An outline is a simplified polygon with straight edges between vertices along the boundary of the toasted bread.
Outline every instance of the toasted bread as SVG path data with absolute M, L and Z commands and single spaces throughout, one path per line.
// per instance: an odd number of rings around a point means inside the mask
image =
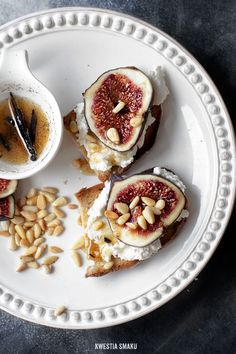
M 92 207 L 93 203 L 100 193 L 105 184 L 101 183 L 90 187 L 81 189 L 76 195 L 79 204 L 79 208 L 81 215 L 82 227 L 86 229 L 88 217 L 88 210 Z M 137 260 L 129 261 L 121 259 L 117 257 L 112 257 L 112 264 L 111 268 L 105 270 L 104 266 L 105 262 L 97 262 L 92 266 L 88 266 L 86 273 L 86 277 L 97 277 L 116 271 L 129 268 L 135 266 L 142 261 Z M 162 247 L 175 237 L 179 229 L 185 221 L 185 219 L 180 220 L 182 221 L 176 222 L 169 227 L 168 227 L 167 231 L 160 239 Z
M 151 109 L 151 113 L 155 120 L 146 130 L 145 138 L 143 146 L 138 150 L 134 158 L 134 162 L 138 158 L 139 158 L 152 147 L 155 141 L 160 122 L 162 111 L 161 106 L 153 105 Z M 71 122 L 76 120 L 76 114 L 74 110 L 70 111 L 64 118 L 64 125 L 66 129 L 70 134 L 75 142 L 78 146 L 83 156 L 89 164 L 89 159 L 86 150 L 83 145 L 80 145 L 78 141 L 76 136 L 78 132 L 74 133 L 70 130 Z M 109 179 L 113 173 L 121 175 L 123 173 L 128 170 L 132 163 L 125 168 L 119 166 L 115 166 L 110 170 L 104 171 L 94 170 L 95 173 L 99 179 L 99 180 L 103 182 Z M 94 138 L 98 140 L 98 138 L 94 136 Z M 80 165 L 78 162 L 78 168 Z

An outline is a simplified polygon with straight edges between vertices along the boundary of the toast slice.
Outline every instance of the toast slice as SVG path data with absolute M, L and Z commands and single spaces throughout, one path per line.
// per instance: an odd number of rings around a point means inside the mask
M 101 183 L 88 188 L 82 188 L 76 195 L 79 205 L 79 209 L 81 214 L 82 227 L 85 229 L 87 226 L 88 215 L 88 211 L 92 206 L 96 198 L 98 197 L 105 184 Z M 111 263 L 110 261 L 111 267 L 106 269 L 106 265 L 104 269 L 105 262 L 101 261 L 95 261 L 94 265 L 88 267 L 86 273 L 85 277 L 97 277 L 116 271 L 129 268 L 135 266 L 142 261 L 137 260 L 129 261 L 120 259 L 120 258 L 112 256 Z M 182 219 L 182 220 L 178 222 L 174 222 L 170 227 L 168 227 L 167 231 L 160 239 L 162 248 L 165 245 L 176 236 L 179 229 L 185 223 L 186 219 Z M 187 207 L 187 205 L 184 206 Z
M 146 152 L 152 147 L 155 141 L 160 122 L 161 117 L 162 113 L 161 105 L 153 105 L 151 108 L 151 113 L 153 118 L 155 119 L 153 123 L 147 128 L 146 132 L 143 146 L 139 149 L 138 149 L 133 162 L 125 168 L 118 166 L 113 166 L 111 170 L 104 171 L 94 170 L 94 173 L 98 176 L 99 180 L 103 182 L 110 179 L 111 175 L 114 173 L 120 175 L 130 168 L 131 165 Z M 67 114 L 64 118 L 64 124 L 65 128 L 70 134 L 73 140 L 79 148 L 84 158 L 88 162 L 87 170 L 89 170 L 89 159 L 87 155 L 87 152 L 84 146 L 80 144 L 77 138 L 78 131 L 74 133 L 70 126 L 72 126 L 71 122 L 76 122 L 76 112 L 73 110 Z M 84 166 L 84 162 L 79 159 L 75 161 L 74 165 L 83 170 L 84 172 L 84 168 L 82 169 L 82 165 Z M 98 138 L 90 132 L 89 134 L 98 142 Z

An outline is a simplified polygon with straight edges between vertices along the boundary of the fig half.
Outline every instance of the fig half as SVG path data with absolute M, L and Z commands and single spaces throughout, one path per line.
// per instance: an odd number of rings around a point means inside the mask
M 0 199 L 0 221 L 2 221 L 6 220 L 11 219 L 14 217 L 15 205 L 14 197 L 10 195 L 10 196 Z
M 167 228 L 174 223 L 179 216 L 185 205 L 186 199 L 183 193 L 177 186 L 166 179 L 153 174 L 139 174 L 123 179 L 112 181 L 107 206 L 107 214 L 109 217 L 109 210 L 117 214 L 117 218 L 109 218 L 109 222 L 112 230 L 117 238 L 127 244 L 132 246 L 141 247 L 148 245 L 164 234 Z
M 0 198 L 4 198 L 14 193 L 16 189 L 17 185 L 17 181 L 16 180 L 12 180 L 2 179 L 0 177 Z
M 145 119 L 153 97 L 153 90 L 151 82 L 147 76 L 141 71 L 134 67 L 124 67 L 108 71 L 103 74 L 84 92 L 85 116 L 90 129 L 105 145 L 114 150 L 122 152 L 130 150 L 137 142 L 143 129 L 145 123 Z

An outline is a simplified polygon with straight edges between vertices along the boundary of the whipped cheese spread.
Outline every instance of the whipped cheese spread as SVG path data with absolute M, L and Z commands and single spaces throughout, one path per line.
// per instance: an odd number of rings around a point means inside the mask
M 77 138 L 80 144 L 83 145 L 87 153 L 89 159 L 90 167 L 95 170 L 101 171 L 105 171 L 109 170 L 114 166 L 119 166 L 125 168 L 133 162 L 135 154 L 137 153 L 137 150 L 143 146 L 147 128 L 155 121 L 150 112 L 147 118 L 146 123 L 140 138 L 134 148 L 126 152 L 121 152 L 115 151 L 104 145 L 102 142 L 98 141 L 96 142 L 97 146 L 95 149 L 94 145 L 86 138 L 89 130 L 84 113 L 84 103 L 79 103 L 74 110 L 76 113 L 76 120 L 78 127 L 79 133 L 77 133 Z M 154 99 L 153 104 L 159 105 L 163 103 L 169 93 L 168 89 L 165 82 L 164 73 L 161 67 L 159 66 L 150 72 L 149 76 L 152 82 L 155 89 L 155 95 Z
M 144 260 L 150 258 L 154 254 L 158 252 L 161 247 L 161 243 L 159 239 L 148 245 L 144 247 L 136 247 L 128 245 L 118 240 L 114 244 L 102 242 L 104 238 L 104 235 L 108 235 L 112 233 L 106 217 L 104 217 L 104 213 L 106 209 L 110 188 L 110 181 L 105 182 L 105 186 L 91 207 L 88 212 L 87 233 L 88 237 L 93 240 L 100 245 L 100 249 L 102 257 L 106 262 L 110 262 L 111 256 L 118 257 L 123 260 Z M 164 169 L 159 167 L 154 167 L 154 173 L 158 175 L 162 176 L 167 179 L 174 183 L 184 192 L 185 187 L 179 178 L 175 174 L 168 171 Z M 105 225 L 102 229 L 98 230 L 94 230 L 93 225 L 97 219 L 102 220 Z M 181 213 L 177 220 L 178 221 L 189 216 L 189 212 L 184 209 Z M 169 176 L 170 178 L 166 177 Z

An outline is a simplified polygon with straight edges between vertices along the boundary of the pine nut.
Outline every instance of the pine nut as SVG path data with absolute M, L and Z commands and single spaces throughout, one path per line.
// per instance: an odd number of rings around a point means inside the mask
M 34 241 L 34 230 L 32 229 L 30 229 L 26 231 L 26 239 L 28 240 L 29 244 L 32 244 Z
M 53 227 L 49 227 L 47 230 L 47 234 L 50 236 L 52 236 L 54 231 L 54 228 Z
M 25 256 L 29 256 L 35 254 L 36 250 L 37 252 L 37 247 L 36 246 L 32 246 L 30 247 L 26 250 L 24 254 Z
M 24 271 L 27 267 L 28 266 L 24 263 L 20 263 L 16 269 L 16 272 L 20 272 Z
M 53 213 L 50 214 L 43 219 L 48 223 L 49 222 L 50 222 L 56 218 L 56 215 Z
M 149 224 L 154 224 L 155 220 L 155 217 L 153 211 L 151 207 L 147 206 L 147 208 L 146 206 L 142 213 L 144 217 Z
M 15 241 L 17 246 L 20 247 L 21 238 L 20 237 L 16 232 L 14 236 L 15 237 Z
M 71 209 L 76 209 L 79 207 L 77 206 L 79 205 L 70 203 L 69 205 L 68 203 L 68 208 Z
M 30 221 L 26 221 L 26 223 L 25 221 L 23 226 L 26 228 L 30 228 L 34 226 L 34 222 Z
M 36 196 L 37 194 L 37 190 L 35 188 L 31 188 L 27 194 L 27 198 L 31 198 Z
M 34 257 L 32 256 L 20 256 L 20 258 L 23 263 L 27 263 L 33 261 L 34 261 Z
M 127 226 L 131 229 L 133 229 L 133 230 L 137 228 L 137 224 L 129 222 L 127 222 L 126 225 Z
M 15 216 L 12 220 L 11 218 L 11 222 L 16 225 L 18 225 L 23 224 L 25 220 L 24 217 L 20 216 Z
M 51 203 L 55 201 L 56 197 L 56 196 L 55 194 L 44 191 L 41 191 L 38 193 L 44 195 L 49 203 Z
M 152 208 L 154 215 L 161 215 L 161 210 L 157 209 L 159 208 L 153 207 Z
M 80 254 L 73 250 L 71 253 L 71 256 L 75 264 L 79 267 L 83 266 L 82 265 L 82 260 Z
M 37 199 L 37 205 L 38 209 L 40 209 L 41 210 L 46 209 L 47 205 L 47 201 L 44 195 L 40 194 Z
M 41 267 L 43 267 L 45 273 L 47 273 L 47 274 L 52 272 L 53 266 L 51 265 L 47 265 L 45 264 Z
M 86 138 L 89 142 L 96 143 L 97 143 L 97 139 L 94 137 L 88 134 L 87 133 Z
M 26 263 L 27 267 L 29 268 L 38 269 L 39 268 L 39 264 L 35 261 L 30 262 Z
M 142 200 L 144 204 L 146 204 L 148 206 L 155 206 L 155 200 L 151 198 L 147 197 L 141 197 Z
M 53 234 L 54 236 L 58 236 L 62 234 L 64 231 L 64 227 L 61 225 L 59 225 L 55 227 Z
M 42 245 L 38 247 L 36 252 L 34 256 L 34 257 L 36 260 L 40 258 L 46 250 L 47 249 L 47 245 L 46 244 L 42 244 Z
M 26 248 L 30 247 L 30 245 L 28 241 L 28 240 L 25 239 L 21 239 L 20 243 L 20 247 L 22 247 Z
M 15 228 L 15 230 L 19 236 L 20 236 L 22 240 L 25 240 L 26 238 L 26 233 L 22 225 L 16 225 Z
M 40 219 L 39 221 L 38 219 L 38 223 L 41 229 L 41 230 L 45 231 L 47 227 L 46 223 L 44 219 Z
M 56 256 L 50 256 L 48 257 L 43 260 L 43 264 L 48 265 L 55 263 L 58 259 L 60 257 Z
M 144 120 L 142 116 L 136 116 L 138 117 L 134 117 L 130 119 L 130 125 L 135 128 L 139 126 L 143 123 L 143 119 Z
M 73 250 L 82 249 L 80 248 L 84 247 L 84 239 L 83 237 L 81 238 L 77 241 L 75 242 L 71 248 Z
M 45 240 L 45 238 L 41 237 L 37 239 L 36 239 L 33 244 L 38 247 L 38 246 L 44 242 Z
M 33 205 L 36 206 L 37 202 L 37 195 L 31 198 L 27 199 L 26 204 L 26 205 L 33 206 Z
M 53 253 L 62 253 L 63 251 L 64 250 L 59 247 L 55 246 L 51 246 L 50 248 L 49 246 L 49 251 Z
M 134 209 L 136 207 L 140 200 L 140 197 L 138 196 L 136 196 L 130 204 L 129 207 L 130 209 Z
M 56 219 L 52 221 L 47 224 L 48 228 L 53 227 L 54 228 L 60 225 L 61 225 L 61 220 L 57 219 Z
M 147 228 L 147 223 L 143 215 L 139 215 L 141 216 L 138 216 L 137 220 L 138 224 L 142 229 L 146 230 Z
M 54 208 L 52 209 L 54 214 L 55 214 L 56 217 L 60 218 L 64 218 L 65 216 L 64 210 L 63 212 L 61 209 L 60 209 L 56 207 L 52 207 Z
M 67 205 L 68 203 L 68 202 L 67 198 L 64 197 L 60 197 L 58 198 L 53 202 L 53 206 L 57 207 L 61 207 Z
M 11 221 L 8 220 L 0 222 L 1 227 L 2 231 L 8 231 L 10 226 L 10 222 Z
M 61 316 L 66 310 L 66 308 L 63 304 L 62 306 L 59 306 L 54 312 L 54 314 L 57 318 L 57 316 Z M 72 120 L 71 123 L 73 122 Z
M 33 228 L 34 232 L 34 236 L 36 239 L 40 237 L 41 233 L 41 228 L 39 224 L 37 223 L 36 223 Z
M 15 251 L 17 248 L 18 247 L 15 240 L 15 236 L 11 236 L 11 238 L 9 248 L 11 251 Z
M 161 210 L 165 208 L 165 200 L 161 199 L 160 199 L 156 202 L 155 207 L 160 210 Z
M 58 189 L 54 187 L 46 187 L 42 188 L 43 193 L 44 192 L 47 192 L 51 194 L 57 194 L 58 193 Z
M 99 220 L 98 220 L 93 223 L 93 228 L 96 232 L 97 231 L 102 228 L 103 228 L 104 224 L 103 221 Z
M 110 210 L 106 210 L 104 213 L 104 215 L 108 218 L 112 220 L 114 220 L 118 219 L 119 215 L 118 217 L 118 214 Z
M 115 115 L 116 114 L 125 107 L 125 102 L 121 101 L 119 101 L 117 105 L 116 105 L 112 111 Z
M 119 225 L 124 225 L 128 220 L 130 217 L 130 213 L 125 213 L 127 214 L 124 214 L 117 219 L 116 223 Z
M 120 139 L 119 134 L 116 128 L 111 128 L 107 130 L 106 134 L 109 140 L 116 144 L 119 144 L 120 143 Z
M 43 219 L 44 218 L 48 215 L 48 211 L 46 210 L 40 210 L 37 214 L 37 218 L 39 219 Z
M 30 211 L 36 213 L 38 212 L 38 207 L 35 205 L 26 205 L 21 209 L 24 211 Z
M 125 214 L 129 212 L 129 208 L 127 204 L 125 203 L 115 203 L 114 206 L 118 211 L 119 212 L 122 214 Z
M 15 225 L 12 223 L 10 223 L 9 230 L 8 230 L 11 235 L 14 235 L 15 233 Z
M 35 221 L 37 217 L 38 216 L 34 213 L 29 211 L 21 211 L 21 214 L 26 220 L 31 221 Z

